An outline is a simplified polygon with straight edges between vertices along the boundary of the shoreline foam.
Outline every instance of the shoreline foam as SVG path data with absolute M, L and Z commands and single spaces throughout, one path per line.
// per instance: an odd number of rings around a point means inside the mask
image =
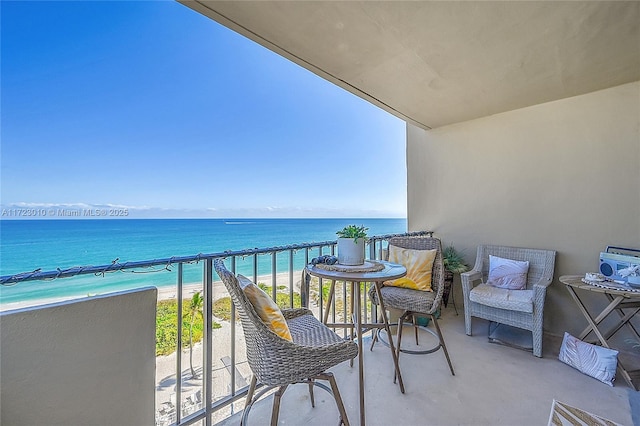
M 106 293 L 99 293 L 91 296 L 83 295 L 36 299 L 17 302 L 5 303 L 0 303 L 0 312 L 12 311 L 27 308 L 33 308 L 43 306 L 74 300 L 80 300 L 88 297 L 101 296 L 112 294 L 117 292 L 108 292 Z M 287 287 L 291 284 L 295 287 L 299 286 L 302 270 L 293 272 L 293 283 L 289 282 L 289 273 L 285 272 L 276 274 L 275 285 L 286 285 Z M 164 300 L 177 299 L 177 285 L 158 287 L 158 301 Z M 190 299 L 196 291 L 203 291 L 203 283 L 190 283 L 188 284 L 183 284 L 183 299 Z M 213 281 L 214 295 L 214 299 L 217 299 L 216 295 L 227 292 L 222 281 Z M 257 281 L 268 285 L 272 285 L 272 274 L 267 275 L 259 275 Z M 140 288 L 147 287 L 142 285 Z

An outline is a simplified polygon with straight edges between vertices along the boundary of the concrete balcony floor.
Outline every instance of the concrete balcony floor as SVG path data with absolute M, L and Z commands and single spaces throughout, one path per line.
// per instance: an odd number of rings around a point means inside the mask
M 474 318 L 474 336 L 465 336 L 463 311 L 457 317 L 450 304 L 439 321 L 442 328 L 455 371 L 455 377 L 450 374 L 443 351 L 425 355 L 401 354 L 400 365 L 407 393 L 403 394 L 393 382 L 392 359 L 388 347 L 378 344 L 369 352 L 370 336 L 366 335 L 364 348 L 366 424 L 374 425 L 547 425 L 552 403 L 555 399 L 624 425 L 633 425 L 630 398 L 637 411 L 640 406 L 640 393 L 630 388 L 618 373 L 614 388 L 600 382 L 558 361 L 560 338 L 545 336 L 543 358 L 536 358 L 529 352 L 487 342 L 487 322 Z M 316 408 L 311 407 L 307 385 L 289 386 L 283 397 L 280 410 L 279 425 L 319 425 L 338 424 L 338 412 L 330 395 L 319 388 L 315 390 Z M 341 392 L 351 424 L 359 425 L 358 372 L 356 358 L 353 368 L 344 363 L 332 369 Z M 272 397 L 268 396 L 254 405 L 249 416 L 249 425 L 269 425 Z M 421 347 L 425 348 L 436 340 L 423 330 L 420 334 Z M 413 332 L 406 328 L 402 343 L 413 343 Z M 221 424 L 238 425 L 240 418 L 237 414 Z

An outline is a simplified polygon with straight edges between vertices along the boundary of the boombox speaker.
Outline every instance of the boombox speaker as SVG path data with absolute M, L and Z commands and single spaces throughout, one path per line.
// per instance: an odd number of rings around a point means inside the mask
M 627 281 L 627 277 L 623 277 L 618 274 L 620 270 L 628 268 L 632 266 L 640 265 L 640 249 L 634 249 L 608 246 L 605 252 L 600 252 L 600 264 L 599 269 L 601 274 L 607 278 L 616 281 L 624 283 Z M 639 255 L 623 254 L 624 253 L 636 253 Z

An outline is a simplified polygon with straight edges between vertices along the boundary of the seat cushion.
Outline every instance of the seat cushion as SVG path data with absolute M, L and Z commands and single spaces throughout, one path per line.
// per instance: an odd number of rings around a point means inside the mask
M 514 290 L 499 288 L 486 284 L 479 284 L 470 291 L 469 297 L 472 302 L 479 303 L 488 306 L 509 310 L 531 313 L 533 312 L 533 304 L 534 294 L 533 290 Z
M 387 286 L 386 285 L 381 288 L 381 292 L 384 302 L 385 308 L 391 308 L 421 313 L 431 313 L 435 298 L 435 293 L 409 289 L 407 288 Z M 372 285 L 369 292 L 370 297 L 373 303 L 378 304 L 377 295 L 374 286 Z
M 406 267 L 407 271 L 406 276 L 392 281 L 385 282 L 385 286 L 391 286 L 408 288 L 413 290 L 432 291 L 431 287 L 433 263 L 437 253 L 437 249 L 429 250 L 420 250 L 410 249 L 389 245 L 389 261 L 400 264 Z
M 236 277 L 242 289 L 252 305 L 254 309 L 261 319 L 270 329 L 281 337 L 292 342 L 292 337 L 285 319 L 278 305 L 262 290 L 249 279 L 241 274 Z
M 312 315 L 309 314 L 297 316 L 287 321 L 292 338 L 294 343 L 310 347 L 317 347 L 338 344 L 346 341 L 332 330 L 322 323 Z

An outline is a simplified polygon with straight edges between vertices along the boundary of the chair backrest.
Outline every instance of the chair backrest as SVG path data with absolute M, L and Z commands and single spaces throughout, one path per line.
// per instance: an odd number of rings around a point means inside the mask
M 529 261 L 529 268 L 527 276 L 527 289 L 532 289 L 533 285 L 538 282 L 543 278 L 548 281 L 552 281 L 554 272 L 556 252 L 551 250 L 535 249 L 504 246 L 488 245 L 479 245 L 477 251 L 477 255 L 474 270 L 478 270 L 482 272 L 483 282 L 487 282 L 489 270 L 489 255 L 520 261 Z
M 435 293 L 435 297 L 434 306 L 439 307 L 442 297 L 444 289 L 444 269 L 441 242 L 438 238 L 430 237 L 394 237 L 388 240 L 389 245 L 408 249 L 421 250 L 437 250 L 433 265 L 432 274 L 432 288 Z M 387 249 L 385 255 L 385 259 L 388 260 L 389 253 Z
M 259 380 L 265 383 L 269 383 L 269 378 L 274 374 L 270 371 L 271 365 L 268 360 L 279 359 L 275 354 L 281 346 L 290 343 L 281 338 L 274 332 L 263 322 L 240 286 L 236 276 L 231 272 L 227 270 L 222 259 L 214 259 L 214 268 L 227 289 L 240 318 L 245 338 L 247 355 L 248 362 L 253 372 Z

